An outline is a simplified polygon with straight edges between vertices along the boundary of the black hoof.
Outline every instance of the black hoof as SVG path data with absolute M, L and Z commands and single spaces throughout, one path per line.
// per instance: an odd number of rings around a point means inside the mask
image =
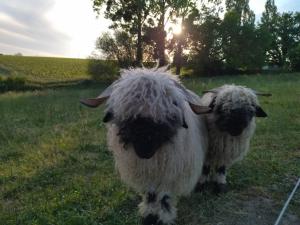
M 196 185 L 195 190 L 194 188 L 194 192 L 199 193 L 203 192 L 205 190 L 206 184 L 207 183 L 199 183 L 199 181 Z
M 214 183 L 214 193 L 217 194 L 222 194 L 228 192 L 228 188 L 227 184 L 218 183 Z
M 165 225 L 162 223 L 163 222 L 159 220 L 157 215 L 149 214 L 149 215 L 142 219 L 142 224 L 145 225 Z

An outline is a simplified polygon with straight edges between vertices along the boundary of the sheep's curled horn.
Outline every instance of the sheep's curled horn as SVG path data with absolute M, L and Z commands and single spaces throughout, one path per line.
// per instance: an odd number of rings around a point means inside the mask
M 91 98 L 79 100 L 81 101 L 79 102 L 86 106 L 93 108 L 97 107 L 103 103 L 108 99 L 112 92 L 113 86 L 116 82 L 113 83 L 103 91 L 100 95 L 95 98 Z
M 272 94 L 270 93 L 264 93 L 253 90 L 256 95 L 268 97 L 272 96 Z

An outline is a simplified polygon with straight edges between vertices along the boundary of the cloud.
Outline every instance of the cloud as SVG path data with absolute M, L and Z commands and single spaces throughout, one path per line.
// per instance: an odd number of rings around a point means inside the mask
M 11 0 L 9 1 L 0 1 L 0 41 L 1 45 L 0 52 L 5 50 L 8 53 L 12 53 L 17 49 L 23 50 L 23 53 L 31 52 L 29 54 L 35 53 L 39 55 L 42 51 L 52 55 L 62 56 L 67 51 L 66 47 L 71 38 L 70 37 L 54 28 L 49 20 L 45 16 L 50 9 L 54 6 L 56 0 Z M 11 48 L 7 47 L 11 45 Z

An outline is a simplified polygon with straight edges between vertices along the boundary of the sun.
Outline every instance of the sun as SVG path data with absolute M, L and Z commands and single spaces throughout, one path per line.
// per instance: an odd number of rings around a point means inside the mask
M 172 33 L 176 35 L 181 34 L 182 31 L 182 27 L 181 23 L 180 23 L 177 21 L 174 22 L 169 24 L 170 28 L 172 32 Z
M 177 23 L 178 24 L 172 24 L 172 27 L 173 33 L 179 35 L 177 34 L 181 34 L 182 30 L 182 25 Z
M 178 19 L 173 22 L 168 22 L 166 25 L 165 30 L 167 33 L 167 40 L 168 40 L 172 39 L 175 36 L 180 35 L 182 32 L 182 26 Z

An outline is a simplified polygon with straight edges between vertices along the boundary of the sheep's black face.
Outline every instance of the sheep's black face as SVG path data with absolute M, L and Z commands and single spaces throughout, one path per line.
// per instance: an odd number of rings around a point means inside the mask
M 146 159 L 150 159 L 161 146 L 166 143 L 170 141 L 177 131 L 176 127 L 173 126 L 176 124 L 176 120 L 169 119 L 166 123 L 162 123 L 154 122 L 152 119 L 148 118 L 139 117 L 134 119 L 129 119 L 120 123 L 119 126 L 119 135 L 121 140 L 125 146 L 131 143 L 138 157 Z
M 248 125 L 255 114 L 253 111 L 241 108 L 237 108 L 239 109 L 234 109 L 229 112 L 227 112 L 217 111 L 218 117 L 217 121 L 216 119 L 216 124 L 219 129 L 224 132 L 228 132 L 231 136 L 239 136 Z

